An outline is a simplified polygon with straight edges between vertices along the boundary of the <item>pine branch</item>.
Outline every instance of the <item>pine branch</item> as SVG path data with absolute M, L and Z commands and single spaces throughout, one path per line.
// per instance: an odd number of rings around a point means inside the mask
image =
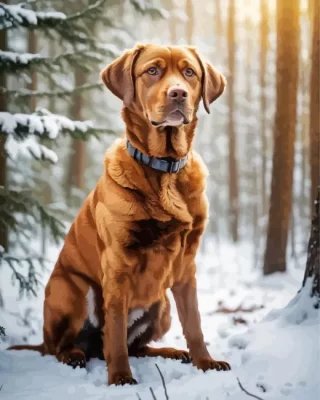
M 142 3 L 141 1 L 137 0 L 130 0 L 130 2 L 136 11 L 143 15 L 148 15 L 152 18 L 155 19 L 162 18 L 166 18 L 168 17 L 168 13 L 164 9 L 160 9 L 152 7 L 147 4 L 147 2 Z
M 89 17 L 89 16 L 92 17 L 96 16 L 101 11 L 102 7 L 107 1 L 108 0 L 98 0 L 95 4 L 91 5 L 87 8 L 81 11 L 69 16 L 67 19 L 68 21 L 72 21 Z
M 119 53 L 114 45 L 106 46 L 96 44 L 96 51 L 85 49 L 74 52 L 69 51 L 58 55 L 54 57 L 47 57 L 40 54 L 36 54 L 22 53 L 22 54 L 6 51 L 0 51 L 0 71 L 13 74 L 24 70 L 31 71 L 35 70 L 40 73 L 45 71 L 56 72 L 62 71 L 65 65 L 81 68 L 84 71 L 89 72 L 93 69 L 91 65 L 96 65 L 105 61 L 105 57 L 115 58 Z
M 22 89 L 18 91 L 16 90 L 9 90 L 4 88 L 0 88 L 0 92 L 15 99 L 19 100 L 36 96 L 38 98 L 49 98 L 53 97 L 64 98 L 68 98 L 76 93 L 80 93 L 94 89 L 101 89 L 104 87 L 103 83 L 95 83 L 93 84 L 87 84 L 70 89 L 50 91 L 33 91 L 26 89 Z
M 68 135 L 76 139 L 85 140 L 89 140 L 91 136 L 99 137 L 100 134 L 114 134 L 114 131 L 109 129 L 97 128 L 94 127 L 92 121 L 73 121 L 66 117 L 53 114 L 44 109 L 42 110 L 30 115 L 26 114 L 12 114 L 5 112 L 0 112 L 0 133 L 4 134 L 11 135 L 18 141 L 26 140 L 31 135 L 37 136 L 43 139 L 56 139 L 59 134 Z
M 113 22 L 104 16 L 103 7 L 107 0 L 99 0 L 93 5 L 88 7 L 81 12 L 68 16 L 64 13 L 53 11 L 44 12 L 42 11 L 35 11 L 25 8 L 26 4 L 10 5 L 6 5 L 0 2 L 0 29 L 10 29 L 19 27 L 23 27 L 31 30 L 40 29 L 45 33 L 50 36 L 50 30 L 53 30 L 61 36 L 65 40 L 73 44 L 86 44 L 95 48 L 95 40 L 91 38 L 91 32 L 86 26 L 85 21 L 96 21 L 97 19 L 110 27 L 113 27 Z
M 19 215 L 23 215 L 24 222 L 28 222 L 28 217 L 30 218 L 30 222 L 35 226 L 38 224 L 48 227 L 50 235 L 57 244 L 60 239 L 64 237 L 65 231 L 65 227 L 63 223 L 50 213 L 50 211 L 32 197 L 27 191 L 7 190 L 0 186 L 0 229 L 8 226 L 11 231 L 18 232 L 21 227 L 21 223 L 19 221 Z
M 0 29 L 6 29 L 18 27 L 27 27 L 25 28 L 37 27 L 41 28 L 42 27 L 48 28 L 50 27 L 54 28 L 58 23 L 67 19 L 67 17 L 64 13 L 58 12 L 38 12 L 25 8 L 25 4 L 9 5 L 3 4 L 5 3 L 0 3 Z
M 0 10 L 2 9 L 0 16 L 0 29 L 6 29 L 18 27 L 33 28 L 52 28 L 56 29 L 58 25 L 63 25 L 65 26 L 74 21 L 81 20 L 88 18 L 94 19 L 102 10 L 103 5 L 108 1 L 106 0 L 98 0 L 97 2 L 81 11 L 68 16 L 62 12 L 52 11 L 35 11 L 25 8 L 26 4 L 21 3 L 16 5 L 7 5 L 3 3 L 0 3 Z M 106 20 L 111 23 L 110 19 Z
M 36 261 L 42 267 L 44 266 L 44 262 L 43 258 L 39 257 L 22 257 L 12 256 L 6 253 L 0 252 L 0 266 L 4 263 L 8 265 L 12 272 L 11 280 L 14 287 L 15 282 L 18 281 L 19 287 L 19 294 L 21 298 L 24 294 L 37 296 L 36 288 L 41 284 L 40 279 L 42 275 L 36 272 Z M 21 273 L 17 268 L 23 269 L 26 267 L 28 267 L 26 276 Z

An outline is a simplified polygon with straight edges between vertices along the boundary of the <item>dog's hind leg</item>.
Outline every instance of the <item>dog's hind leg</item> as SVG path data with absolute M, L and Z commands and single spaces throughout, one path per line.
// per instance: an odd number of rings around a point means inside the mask
M 167 347 L 168 348 L 153 348 L 148 346 L 144 346 L 140 348 L 136 350 L 136 351 L 133 355 L 136 357 L 161 357 L 176 360 L 180 360 L 184 363 L 189 363 L 191 362 L 190 358 L 189 353 L 188 351 Z
M 55 355 L 58 361 L 65 363 L 75 368 L 76 367 L 84 368 L 86 365 L 86 356 L 83 350 L 75 346 L 75 342 L 78 335 L 84 324 L 87 314 L 87 310 L 86 295 L 90 285 L 82 278 L 70 275 L 56 268 L 48 283 L 46 290 L 46 296 L 44 306 L 44 342 L 47 353 Z

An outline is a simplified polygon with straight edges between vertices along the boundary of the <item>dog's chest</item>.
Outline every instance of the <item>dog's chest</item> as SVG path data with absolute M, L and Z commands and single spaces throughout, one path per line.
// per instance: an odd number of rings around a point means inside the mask
M 179 238 L 186 227 L 185 224 L 173 218 L 170 220 L 165 222 L 151 218 L 132 222 L 129 232 L 129 242 L 127 248 L 139 250 L 162 248 L 170 252 L 177 250 L 177 238 Z M 171 245 L 175 244 L 175 246 Z

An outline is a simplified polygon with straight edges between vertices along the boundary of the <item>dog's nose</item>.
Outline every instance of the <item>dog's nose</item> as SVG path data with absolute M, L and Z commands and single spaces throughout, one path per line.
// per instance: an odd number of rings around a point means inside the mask
M 188 95 L 187 91 L 183 89 L 178 86 L 172 86 L 168 91 L 168 97 L 173 100 L 182 101 L 184 101 L 188 96 Z

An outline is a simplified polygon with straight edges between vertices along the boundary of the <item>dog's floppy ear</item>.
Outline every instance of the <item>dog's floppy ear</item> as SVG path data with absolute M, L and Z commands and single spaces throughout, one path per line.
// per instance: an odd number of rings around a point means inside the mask
M 125 51 L 124 53 L 110 64 L 105 67 L 101 73 L 101 78 L 107 88 L 116 96 L 121 99 L 126 107 L 129 107 L 132 102 L 133 102 L 135 94 L 134 83 L 133 69 L 140 52 L 144 47 L 143 45 L 137 45 L 134 49 Z
M 209 62 L 205 60 L 198 54 L 197 50 L 193 47 L 188 47 L 194 54 L 197 58 L 201 68 L 202 72 L 202 95 L 204 107 L 208 114 L 210 114 L 210 110 L 209 107 L 211 103 L 221 96 L 225 89 L 227 83 L 226 78 L 213 67 Z

